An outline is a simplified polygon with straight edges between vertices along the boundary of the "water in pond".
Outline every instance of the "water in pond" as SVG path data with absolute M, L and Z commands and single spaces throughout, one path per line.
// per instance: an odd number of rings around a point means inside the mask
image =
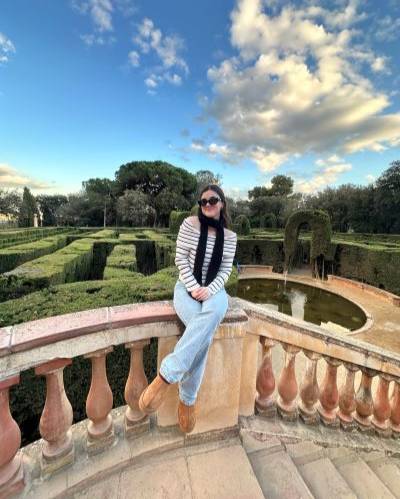
M 366 322 L 366 316 L 360 308 L 351 302 L 337 295 L 318 288 L 294 282 L 272 279 L 243 279 L 238 282 L 238 296 L 251 302 L 261 304 L 266 307 L 323 327 L 329 330 L 343 332 L 358 329 Z

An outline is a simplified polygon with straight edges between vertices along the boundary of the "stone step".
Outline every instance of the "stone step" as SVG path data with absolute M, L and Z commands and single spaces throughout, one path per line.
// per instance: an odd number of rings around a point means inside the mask
M 278 450 L 275 447 L 272 451 L 269 449 L 263 449 L 252 452 L 247 455 L 250 461 L 261 488 L 265 497 L 269 499 L 312 499 L 313 496 L 300 474 L 291 458 L 284 449 Z
M 327 452 L 332 462 L 351 488 L 355 493 L 359 499 L 394 499 L 395 497 L 389 489 L 374 472 L 368 464 L 356 454 L 344 448 L 338 448 L 334 449 L 328 449 Z
M 288 453 L 297 467 L 305 482 L 314 496 L 318 499 L 336 499 L 340 498 L 347 499 L 357 499 L 356 495 L 349 486 L 330 460 L 325 454 L 325 449 L 310 442 L 305 441 L 297 444 L 287 444 L 286 447 Z
M 384 453 L 376 452 L 372 452 L 370 453 L 364 453 L 360 456 L 368 465 L 397 499 L 400 499 L 400 460 L 393 458 L 388 458 Z

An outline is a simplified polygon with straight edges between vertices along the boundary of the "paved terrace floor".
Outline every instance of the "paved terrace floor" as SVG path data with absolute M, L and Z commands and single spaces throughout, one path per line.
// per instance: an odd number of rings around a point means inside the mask
M 38 498 L 139 499 L 248 499 L 269 498 L 278 499 L 307 498 L 336 499 L 340 498 L 387 499 L 400 498 L 400 444 L 398 440 L 377 438 L 372 435 L 327 428 L 322 425 L 311 427 L 298 422 L 289 424 L 279 418 L 265 419 L 259 416 L 242 417 L 235 431 L 223 432 L 203 440 L 186 438 L 177 427 L 161 430 L 157 428 L 155 416 L 151 416 L 151 426 L 149 431 L 132 439 L 123 438 L 121 419 L 122 408 L 113 411 L 116 424 L 116 440 L 113 446 L 102 453 L 88 457 L 81 451 L 81 458 L 71 467 L 43 481 L 38 478 L 31 483 L 20 497 Z M 73 426 L 73 436 L 76 447 L 82 446 L 86 421 Z M 39 446 L 35 443 L 25 449 L 26 455 L 38 452 Z

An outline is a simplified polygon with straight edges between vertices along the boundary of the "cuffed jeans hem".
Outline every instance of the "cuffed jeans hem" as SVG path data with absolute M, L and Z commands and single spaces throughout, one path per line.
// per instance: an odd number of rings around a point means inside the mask
M 179 391 L 179 397 L 180 399 L 185 405 L 190 406 L 194 405 L 196 401 L 196 398 L 186 396 L 180 389 Z
M 160 367 L 159 372 L 159 373 L 163 379 L 164 378 L 169 384 L 173 384 L 177 382 L 178 381 L 171 381 L 171 378 L 168 373 L 165 373 L 165 369 L 161 369 Z

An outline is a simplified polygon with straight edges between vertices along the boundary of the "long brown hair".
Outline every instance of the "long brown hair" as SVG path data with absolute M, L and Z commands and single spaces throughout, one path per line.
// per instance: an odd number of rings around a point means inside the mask
M 199 199 L 201 199 L 201 195 L 206 191 L 209 190 L 213 190 L 219 197 L 223 203 L 223 207 L 221 211 L 222 213 L 223 223 L 225 228 L 229 228 L 231 224 L 231 220 L 228 212 L 227 207 L 226 199 L 224 193 L 220 187 L 218 185 L 214 184 L 208 184 L 202 188 L 199 194 Z M 202 213 L 201 208 L 199 205 L 198 210 L 198 217 Z

